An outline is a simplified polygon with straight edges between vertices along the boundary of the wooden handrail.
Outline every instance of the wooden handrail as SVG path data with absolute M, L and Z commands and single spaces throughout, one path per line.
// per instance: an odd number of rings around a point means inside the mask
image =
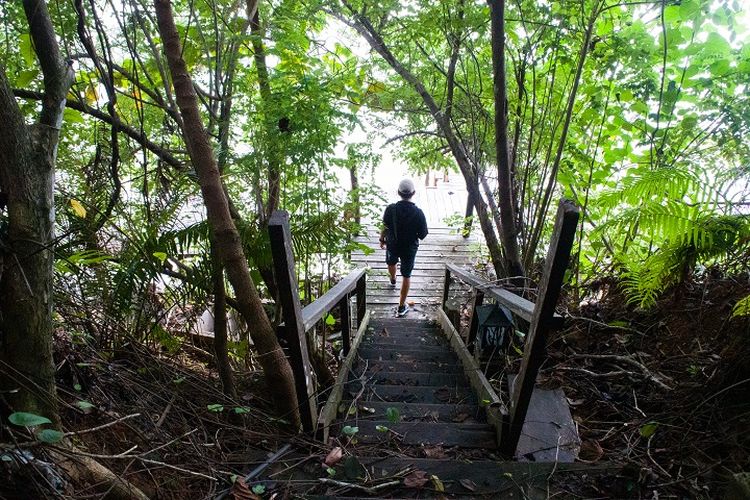
M 444 308 L 449 295 L 449 289 L 452 275 L 456 277 L 476 290 L 472 310 L 472 315 L 467 342 L 467 347 L 472 351 L 476 338 L 478 326 L 477 308 L 487 296 L 491 296 L 513 313 L 529 322 L 529 330 L 525 340 L 524 353 L 520 369 L 510 397 L 509 412 L 505 417 L 500 435 L 500 452 L 509 458 L 514 456 L 525 420 L 539 370 L 546 358 L 546 343 L 548 332 L 562 328 L 564 319 L 555 310 L 574 242 L 579 215 L 579 210 L 572 202 L 564 200 L 559 205 L 556 221 L 539 287 L 537 303 L 534 303 L 500 287 L 492 285 L 453 264 L 446 264 L 442 306 Z
M 507 290 L 501 287 L 491 285 L 482 279 L 451 263 L 447 263 L 446 268 L 450 273 L 475 289 L 482 292 L 485 297 L 490 296 L 494 298 L 501 304 L 506 307 L 512 312 L 525 320 L 530 322 L 532 318 L 535 305 L 534 303 Z M 552 319 L 552 327 L 555 328 L 561 327 L 564 319 L 561 315 L 555 313 Z
M 302 318 L 303 328 L 306 333 L 326 314 L 338 305 L 342 299 L 356 290 L 359 281 L 365 276 L 366 268 L 358 268 L 353 271 L 323 295 L 302 309 Z
M 303 309 L 300 304 L 298 283 L 296 276 L 288 212 L 274 211 L 269 221 L 268 228 L 275 272 L 279 294 L 278 299 L 281 306 L 283 322 L 278 329 L 278 335 L 286 341 L 286 347 L 294 377 L 303 430 L 314 433 L 317 425 L 316 389 L 307 347 L 306 333 L 326 314 L 335 307 L 341 307 L 342 329 L 342 340 L 344 355 L 348 354 L 351 344 L 351 296 L 356 293 L 358 329 L 361 325 L 366 313 L 366 274 L 364 268 L 355 270 L 321 297 Z

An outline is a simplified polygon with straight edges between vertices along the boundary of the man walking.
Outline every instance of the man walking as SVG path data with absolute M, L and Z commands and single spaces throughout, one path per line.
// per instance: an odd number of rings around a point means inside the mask
M 396 281 L 396 264 L 400 261 L 401 265 L 400 269 L 403 279 L 401 288 L 399 305 L 397 311 L 397 316 L 404 316 L 409 310 L 406 300 L 409 291 L 411 274 L 414 266 L 415 259 L 419 244 L 419 240 L 423 240 L 428 234 L 426 219 L 424 213 L 414 203 L 410 201 L 415 193 L 414 183 L 409 179 L 404 179 L 399 183 L 398 190 L 401 201 L 388 205 L 384 213 L 383 220 L 384 227 L 380 237 L 380 248 L 386 248 L 386 257 L 391 285 L 395 287 Z

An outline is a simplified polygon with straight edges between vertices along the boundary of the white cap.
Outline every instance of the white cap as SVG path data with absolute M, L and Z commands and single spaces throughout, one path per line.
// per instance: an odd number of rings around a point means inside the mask
M 399 184 L 398 189 L 398 193 L 403 196 L 412 196 L 415 192 L 415 187 L 413 181 L 410 179 L 403 179 Z

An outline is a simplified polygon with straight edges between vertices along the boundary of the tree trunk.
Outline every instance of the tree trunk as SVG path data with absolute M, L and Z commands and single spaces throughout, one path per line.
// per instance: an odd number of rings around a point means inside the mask
M 38 124 L 30 127 L 26 125 L 6 76 L 4 66 L 0 68 L 0 190 L 7 199 L 7 228 L 0 238 L 0 307 L 0 387 L 13 410 L 30 412 L 48 417 L 59 428 L 52 341 L 54 209 L 53 195 L 57 147 L 67 92 L 73 80 L 73 70 L 62 59 L 46 5 L 43 0 L 25 0 L 23 4 L 31 36 L 44 78 L 44 98 Z
M 501 222 L 500 235 L 506 261 L 505 267 L 511 277 L 523 277 L 524 273 L 517 238 L 514 209 L 516 202 L 513 189 L 507 126 L 507 90 L 505 70 L 505 23 L 504 18 L 505 0 L 489 0 L 491 21 L 491 42 L 494 78 L 495 136 L 495 145 L 498 174 L 498 201 Z
M 282 161 L 282 154 L 278 140 L 279 128 L 279 123 L 271 112 L 274 108 L 273 95 L 271 91 L 270 82 L 263 39 L 264 32 L 260 20 L 257 0 L 247 0 L 247 14 L 251 20 L 250 24 L 252 44 L 265 126 L 267 147 L 266 160 L 268 164 L 268 196 L 264 211 L 261 215 L 261 232 L 267 236 L 267 224 L 272 213 L 279 207 L 280 199 L 280 173 Z M 261 275 L 269 290 L 270 294 L 275 300 L 279 294 L 271 263 L 265 263 L 258 266 Z
M 227 306 L 225 285 L 224 280 L 224 271 L 217 253 L 213 240 L 211 243 L 211 252 L 213 264 L 212 278 L 214 293 L 214 351 L 217 365 L 217 369 L 224 394 L 236 400 L 237 396 L 233 378 L 233 374 L 228 354 L 228 335 L 226 306 Z
M 360 204 L 361 202 L 360 189 L 356 165 L 352 164 L 349 168 L 351 187 L 351 197 L 354 213 L 354 221 L 357 229 L 353 235 L 355 237 L 359 236 L 359 234 L 361 223 L 361 209 Z
M 158 24 L 170 70 L 178 106 L 184 123 L 183 133 L 187 148 L 198 177 L 209 222 L 216 240 L 219 257 L 226 270 L 234 291 L 240 312 L 248 325 L 274 402 L 281 415 L 290 422 L 292 428 L 299 429 L 301 422 L 291 367 L 279 344 L 251 277 L 238 232 L 229 211 L 229 204 L 223 189 L 217 165 L 209 139 L 199 114 L 197 96 L 182 55 L 179 36 L 174 22 L 170 0 L 154 0 Z

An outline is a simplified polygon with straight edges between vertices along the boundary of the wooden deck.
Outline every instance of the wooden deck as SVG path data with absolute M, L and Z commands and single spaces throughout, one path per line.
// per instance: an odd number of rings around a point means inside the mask
M 445 219 L 457 214 L 462 216 L 465 212 L 467 195 L 462 179 L 454 175 L 449 177 L 449 182 L 444 182 L 441 175 L 436 185 L 431 178 L 429 187 L 425 187 L 422 179 L 415 179 L 417 190 L 413 200 L 424 212 L 428 225 L 429 234 L 421 244 L 416 257 L 408 300 L 413 303 L 410 318 L 434 318 L 441 297 L 445 264 L 452 263 L 462 266 L 470 266 L 486 258 L 487 252 L 481 233 L 475 230 L 468 239 L 458 234 L 457 228 L 448 226 Z M 385 262 L 385 250 L 379 249 L 379 220 L 365 221 L 365 232 L 356 240 L 373 250 L 369 255 L 362 251 L 352 252 L 351 263 L 358 267 L 369 267 L 367 307 L 375 317 L 393 316 L 399 300 L 401 277 L 397 271 L 397 284 L 395 288 L 391 287 Z

